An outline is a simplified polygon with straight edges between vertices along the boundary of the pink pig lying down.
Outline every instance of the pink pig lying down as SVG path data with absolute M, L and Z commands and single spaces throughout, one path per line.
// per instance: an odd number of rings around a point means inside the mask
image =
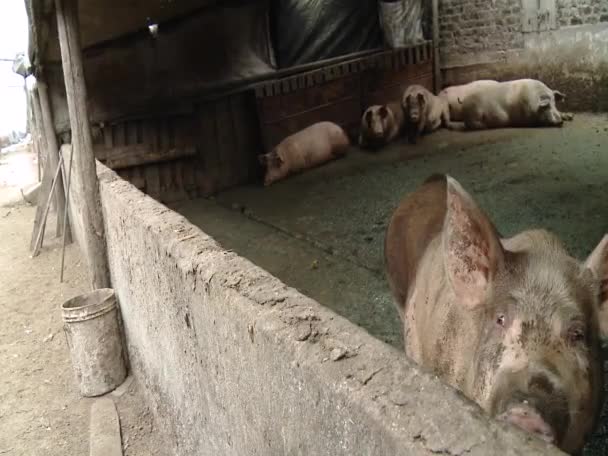
M 385 237 L 385 264 L 388 281 L 402 320 L 406 354 L 476 402 L 492 417 L 511 424 L 570 453 L 579 453 L 597 423 L 603 400 L 603 365 L 599 339 L 608 337 L 608 235 L 604 237 L 584 263 L 571 257 L 557 237 L 545 230 L 527 230 L 508 238 L 502 238 L 489 218 L 457 181 L 448 176 L 437 175 L 430 178 L 414 192 L 406 195 L 392 215 Z
M 471 130 L 492 128 L 561 126 L 565 120 L 572 120 L 572 114 L 559 112 L 555 103 L 565 99 L 565 94 L 550 88 L 542 82 L 534 79 L 521 79 L 511 81 L 494 83 L 487 81 L 479 81 L 467 88 L 465 98 L 458 101 L 462 103 L 459 113 L 465 128 Z
M 263 185 L 267 186 L 288 176 L 325 163 L 335 158 L 345 155 L 350 144 L 347 134 L 339 125 L 325 121 L 311 125 L 300 131 L 287 137 L 276 146 L 271 152 L 258 156 L 260 163 L 266 167 L 266 173 Z

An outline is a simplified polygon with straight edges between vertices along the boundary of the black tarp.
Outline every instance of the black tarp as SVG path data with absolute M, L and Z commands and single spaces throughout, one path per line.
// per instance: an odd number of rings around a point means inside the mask
M 379 20 L 377 0 L 271 0 L 271 30 L 278 68 L 285 68 L 366 50 L 381 48 L 384 44 Z

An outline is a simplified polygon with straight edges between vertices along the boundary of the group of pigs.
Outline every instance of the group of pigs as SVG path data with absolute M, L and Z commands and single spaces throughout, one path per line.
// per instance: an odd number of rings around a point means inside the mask
M 559 112 L 555 103 L 566 98 L 561 92 L 551 89 L 539 80 L 523 79 L 513 81 L 501 82 L 490 80 L 480 80 L 464 85 L 449 87 L 435 95 L 420 85 L 411 85 L 403 92 L 402 99 L 383 105 L 375 105 L 368 108 L 362 116 L 358 142 L 361 147 L 374 149 L 385 145 L 406 133 L 411 143 L 415 141 L 418 136 L 435 131 L 442 126 L 454 130 L 469 130 L 511 127 L 561 126 L 564 120 L 572 120 L 572 115 Z M 349 135 L 339 126 L 330 122 L 318 122 L 286 138 L 271 151 L 258 157 L 266 171 L 264 184 L 269 185 L 288 176 L 322 164 L 346 153 L 350 144 Z
M 501 82 L 490 80 L 480 80 L 464 85 L 448 87 L 436 95 L 419 85 L 411 85 L 403 92 L 402 99 L 383 105 L 375 105 L 368 108 L 362 116 L 359 140 L 359 146 L 367 148 L 375 148 L 385 145 L 405 133 L 412 143 L 422 134 L 430 133 L 442 127 L 454 130 L 475 130 L 493 128 L 551 126 L 561 126 L 564 120 L 572 120 L 572 115 L 559 112 L 555 103 L 566 98 L 560 91 L 552 90 L 540 81 L 531 79 L 522 79 L 513 81 Z
M 503 238 L 488 217 L 455 179 L 444 174 L 429 177 L 415 192 L 406 195 L 392 215 L 385 236 L 384 253 L 386 274 L 403 326 L 404 344 L 407 355 L 479 404 L 490 416 L 511 424 L 570 453 L 579 454 L 597 423 L 603 403 L 603 368 L 601 340 L 608 337 L 608 234 L 603 238 L 584 263 L 571 257 L 556 236 L 545 230 L 528 230 L 510 238 Z M 485 80 L 445 89 L 436 96 L 417 84 L 406 88 L 401 101 L 368 108 L 363 115 L 359 137 L 361 147 L 381 147 L 406 132 L 412 142 L 421 134 L 431 132 L 442 126 L 455 130 L 507 127 L 558 126 L 573 116 L 558 112 L 555 102 L 565 96 L 534 79 L 503 82 Z M 259 157 L 267 168 L 265 185 L 344 154 L 350 141 L 343 129 L 330 122 L 319 122 L 285 139 L 273 151 Z

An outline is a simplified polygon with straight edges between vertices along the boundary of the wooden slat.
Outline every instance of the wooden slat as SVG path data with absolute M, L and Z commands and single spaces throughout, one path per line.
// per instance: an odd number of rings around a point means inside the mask
M 216 106 L 216 121 L 220 167 L 221 171 L 220 180 L 220 185 L 231 185 L 236 182 L 234 168 L 239 166 L 238 155 L 236 149 L 233 120 L 230 108 L 230 98 L 219 101 Z
M 131 145 L 138 144 L 138 140 L 137 123 L 136 121 L 133 121 L 125 123 L 126 133 L 126 144 Z
M 45 212 L 45 204 L 47 201 L 51 189 L 53 178 L 53 171 L 51 165 L 50 160 L 46 160 L 46 161 L 43 173 L 42 181 L 37 200 L 37 207 L 35 215 L 34 224 L 30 244 L 30 250 L 34 250 L 36 246 L 36 243 Z
M 119 146 L 109 149 L 102 147 L 96 147 L 95 152 L 97 158 L 110 168 L 115 170 L 155 163 L 161 163 L 175 160 L 187 157 L 193 157 L 196 153 L 196 148 L 193 146 L 186 146 L 177 148 L 153 150 L 146 144 L 134 144 L 126 146 Z

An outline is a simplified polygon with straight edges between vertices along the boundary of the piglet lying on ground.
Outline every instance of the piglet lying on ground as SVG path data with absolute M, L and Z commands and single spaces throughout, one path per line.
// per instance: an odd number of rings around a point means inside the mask
M 418 85 L 410 85 L 405 91 L 402 98 L 402 106 L 404 111 L 405 127 L 410 142 L 415 143 L 417 137 L 425 133 L 429 133 L 436 130 L 442 126 L 452 128 L 448 103 L 446 98 L 436 96 L 422 86 Z
M 374 105 L 369 107 L 364 113 L 361 120 L 359 139 L 359 146 L 365 148 L 377 148 L 385 145 L 397 138 L 401 134 L 404 122 L 403 110 L 400 102 L 392 102 L 385 105 Z
M 347 135 L 341 127 L 331 122 L 318 122 L 284 139 L 269 153 L 258 156 L 260 163 L 266 167 L 266 173 L 263 185 L 267 186 L 290 175 L 322 164 L 346 153 L 350 143 Z
M 475 401 L 488 413 L 558 446 L 566 452 L 579 452 L 593 429 L 603 402 L 603 374 L 599 339 L 608 336 L 608 235 L 603 239 L 583 265 L 570 257 L 558 239 L 545 230 L 525 231 L 509 239 L 502 239 L 490 220 L 456 181 L 448 176 L 434 176 L 403 200 L 392 216 L 385 238 L 385 262 L 388 280 L 404 325 L 404 341 L 407 355 L 420 364 L 432 369 L 437 375 Z
M 551 89 L 540 81 L 531 79 L 522 79 L 513 81 L 503 82 L 495 84 L 486 84 L 475 88 L 462 100 L 462 119 L 466 129 L 479 129 L 513 127 L 561 126 L 564 120 L 571 120 L 573 115 L 560 112 L 556 106 L 556 102 L 565 99 L 565 95 L 558 91 Z

